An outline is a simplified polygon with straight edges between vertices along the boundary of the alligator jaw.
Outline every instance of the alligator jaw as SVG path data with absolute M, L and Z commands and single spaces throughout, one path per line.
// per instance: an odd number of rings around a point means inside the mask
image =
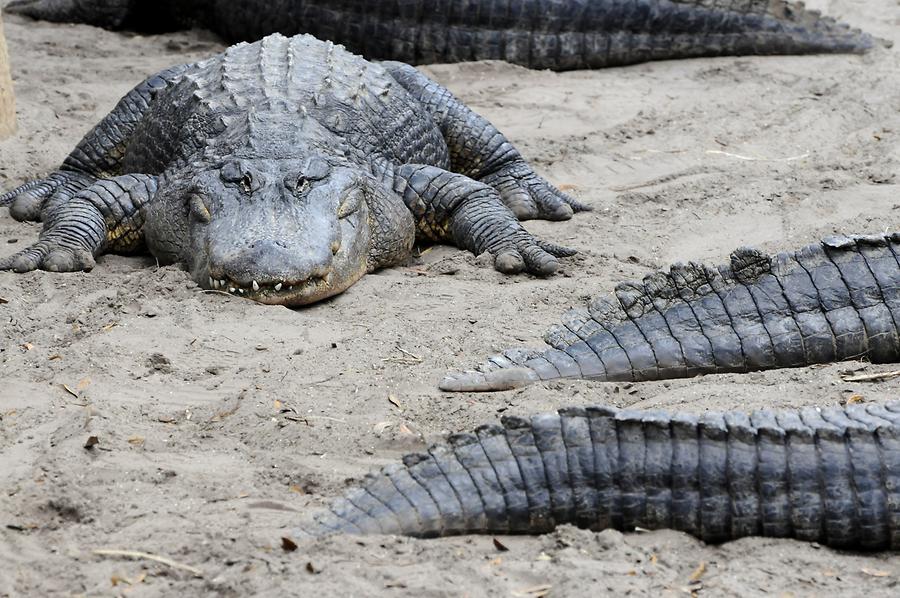
M 329 273 L 324 276 L 317 276 L 298 281 L 285 281 L 261 283 L 254 280 L 249 284 L 236 282 L 227 278 L 209 277 L 207 284 L 209 290 L 219 291 L 271 305 L 298 306 L 305 305 L 319 301 L 335 293 L 330 285 L 333 273 Z

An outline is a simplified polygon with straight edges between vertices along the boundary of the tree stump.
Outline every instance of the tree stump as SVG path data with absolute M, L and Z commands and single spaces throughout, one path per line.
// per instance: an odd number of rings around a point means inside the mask
M 15 130 L 16 120 L 14 94 L 10 72 L 9 61 L 3 29 L 2 15 L 0 15 L 0 139 L 3 139 L 13 134 Z

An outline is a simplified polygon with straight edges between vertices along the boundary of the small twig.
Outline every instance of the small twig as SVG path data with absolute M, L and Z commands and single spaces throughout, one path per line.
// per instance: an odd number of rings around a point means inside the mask
M 741 160 L 748 161 L 786 162 L 789 162 L 803 159 L 809 156 L 809 152 L 800 155 L 783 158 L 771 158 L 747 156 L 718 150 L 706 150 L 707 154 L 721 155 Z
M 128 558 L 148 560 L 160 563 L 176 569 L 187 571 L 200 578 L 204 577 L 202 571 L 196 568 L 173 560 L 168 558 L 144 552 L 110 549 L 98 549 L 92 551 L 94 555 L 103 556 L 119 556 Z
M 416 360 L 420 362 L 424 360 L 421 357 L 414 354 L 406 350 L 399 346 L 396 346 L 396 349 L 403 353 L 412 359 Z
M 234 297 L 235 296 L 231 294 L 226 292 L 213 289 L 204 289 L 199 291 L 199 293 L 204 294 L 219 294 L 230 297 Z
M 340 423 L 346 423 L 346 420 L 341 419 L 328 416 L 308 415 L 299 416 L 305 419 L 321 419 L 328 420 Z
M 848 382 L 860 382 L 883 381 L 889 380 L 900 377 L 900 370 L 896 370 L 892 371 L 879 373 L 847 376 L 841 376 L 842 380 Z

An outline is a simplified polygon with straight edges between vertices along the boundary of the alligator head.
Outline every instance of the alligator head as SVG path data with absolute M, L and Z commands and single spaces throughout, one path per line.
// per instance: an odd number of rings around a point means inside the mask
M 415 235 L 412 217 L 399 198 L 378 185 L 369 174 L 348 166 L 336 166 L 319 157 L 308 159 L 248 159 L 234 157 L 210 167 L 194 167 L 162 177 L 157 198 L 149 207 L 144 233 L 150 250 L 163 261 L 184 263 L 196 282 L 205 288 L 226 292 L 269 304 L 296 306 L 312 303 L 344 291 L 368 271 L 386 264 L 385 256 L 408 256 Z

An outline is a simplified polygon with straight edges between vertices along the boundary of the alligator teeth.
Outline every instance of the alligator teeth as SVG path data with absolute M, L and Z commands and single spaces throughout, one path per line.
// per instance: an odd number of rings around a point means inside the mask
M 210 288 L 214 288 L 215 287 L 213 279 L 210 276 L 209 279 L 209 286 Z
M 277 292 L 281 291 L 282 287 L 282 283 L 278 282 L 274 287 L 274 290 Z
M 226 285 L 226 281 L 223 279 L 222 278 L 219 282 L 220 287 L 224 288 Z
M 238 291 L 242 296 L 245 292 L 246 291 L 242 288 L 239 288 Z
M 229 293 L 235 294 L 236 290 L 234 287 L 229 287 L 228 289 Z
M 259 285 L 256 280 L 253 280 L 252 283 L 252 288 L 254 292 L 258 292 L 260 288 Z

